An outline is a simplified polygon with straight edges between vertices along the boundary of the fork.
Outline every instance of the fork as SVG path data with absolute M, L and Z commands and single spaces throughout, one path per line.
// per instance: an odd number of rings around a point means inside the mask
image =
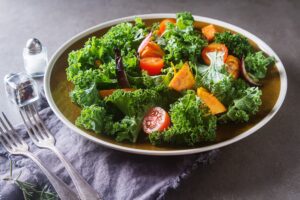
M 2 111 L 2 114 L 8 126 L 7 127 L 5 123 L 1 116 L 0 117 L 0 123 L 2 124 L 3 130 L 0 125 L 0 141 L 4 147 L 10 154 L 15 155 L 22 155 L 27 157 L 34 161 L 41 169 L 48 179 L 56 191 L 59 197 L 63 200 L 78 200 L 76 193 L 71 190 L 65 183 L 54 174 L 48 170 L 48 169 L 45 164 L 43 164 L 41 160 L 31 152 L 29 151 L 29 147 L 22 138 L 17 135 L 15 130 L 12 125 L 9 121 L 4 113 Z
M 28 134 L 36 146 L 49 149 L 53 151 L 61 161 L 64 166 L 69 174 L 78 192 L 80 199 L 85 200 L 101 200 L 98 194 L 83 178 L 76 170 L 60 151 L 56 148 L 55 143 L 55 139 L 46 127 L 43 122 L 34 104 L 30 104 L 23 107 L 19 110 L 23 121 L 27 129 Z M 25 115 L 26 117 L 27 120 L 25 120 Z

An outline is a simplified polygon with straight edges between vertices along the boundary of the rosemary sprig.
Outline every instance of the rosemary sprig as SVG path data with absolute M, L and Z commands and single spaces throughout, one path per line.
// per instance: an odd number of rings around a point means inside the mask
M 10 162 L 10 176 L 6 178 L 2 179 L 6 181 L 11 181 L 18 186 L 21 191 L 22 191 L 24 199 L 27 200 L 57 200 L 58 198 L 57 194 L 55 193 L 49 192 L 49 188 L 46 186 L 41 190 L 35 185 L 27 182 L 21 181 L 19 179 L 20 177 L 22 172 L 18 173 L 20 174 L 15 178 L 13 176 L 13 167 L 11 159 Z

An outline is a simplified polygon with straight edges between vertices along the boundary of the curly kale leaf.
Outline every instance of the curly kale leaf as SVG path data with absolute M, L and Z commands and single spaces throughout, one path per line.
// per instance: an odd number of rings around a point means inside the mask
M 135 52 L 140 41 L 145 37 L 147 30 L 144 24 L 140 18 L 137 18 L 134 24 L 126 22 L 117 25 L 108 30 L 106 34 L 99 38 L 95 37 L 90 38 L 85 44 L 83 48 L 69 53 L 68 62 L 68 67 L 66 70 L 68 80 L 74 83 L 77 75 L 87 70 L 94 70 L 98 69 L 101 77 L 102 75 L 106 79 L 115 79 L 115 75 L 116 77 L 114 66 L 115 66 L 114 57 L 115 57 L 113 48 L 117 47 L 122 50 L 122 58 L 123 56 L 125 70 L 129 73 L 136 75 L 139 70 L 138 65 L 138 61 L 135 55 Z M 100 66 L 96 65 L 97 62 L 100 63 Z M 91 83 L 89 83 L 87 87 L 89 87 Z
M 109 72 L 107 71 L 105 72 L 100 69 L 88 69 L 90 70 L 81 71 L 77 72 L 79 73 L 73 77 L 72 82 L 74 85 L 80 88 L 85 89 L 91 87 L 91 85 L 96 84 L 97 88 L 102 89 L 106 88 L 108 86 L 116 87 L 117 85 L 117 80 L 115 79 L 110 79 L 109 76 Z M 109 67 L 105 68 L 108 69 L 108 68 Z
M 218 43 L 222 43 L 225 44 L 231 54 L 233 54 L 240 58 L 241 58 L 244 56 L 245 56 L 254 51 L 247 38 L 239 34 L 235 34 L 228 31 L 220 33 L 216 33 L 214 42 Z
M 132 50 L 137 48 L 138 44 L 143 38 L 146 33 L 145 27 L 142 24 L 144 23 L 140 20 L 138 19 L 135 21 L 139 22 L 135 25 L 127 22 L 119 24 L 111 28 L 103 37 L 99 39 L 100 40 L 99 52 L 100 60 L 105 63 L 105 62 L 109 62 L 114 59 L 114 48 L 122 49 L 124 55 L 128 54 L 127 53 L 132 51 Z
M 96 132 L 97 133 L 103 133 L 115 137 L 117 141 L 128 141 L 134 143 L 136 142 L 141 128 L 143 118 L 145 114 L 151 107 L 158 106 L 164 106 L 168 104 L 166 102 L 168 98 L 162 98 L 161 94 L 167 91 L 166 90 L 160 89 L 155 90 L 145 89 L 144 90 L 140 89 L 132 92 L 128 92 L 121 90 L 117 90 L 111 95 L 104 99 L 105 104 L 100 100 L 99 104 L 93 97 L 96 93 L 95 87 L 90 89 L 88 95 L 84 96 L 86 91 L 78 89 L 74 93 L 74 101 L 84 106 L 80 116 L 76 121 L 76 125 Z M 117 107 L 125 117 L 121 118 L 120 121 L 114 122 L 113 115 L 110 113 L 117 113 L 111 108 Z M 96 102 L 99 105 L 95 105 Z M 113 104 L 110 107 L 109 104 Z M 94 105 L 89 106 L 90 104 Z M 110 108 L 110 110 L 106 109 Z
M 70 94 L 71 100 L 75 103 L 82 107 L 89 106 L 94 105 L 92 104 L 99 105 L 103 105 L 103 101 L 100 99 L 97 88 L 96 87 L 94 83 L 90 88 L 86 89 L 83 89 L 76 87 L 75 88 Z
M 164 33 L 162 37 L 157 41 L 162 47 L 165 52 L 164 60 L 168 63 L 172 62 L 177 63 L 183 60 L 188 60 L 194 62 L 197 60 L 197 56 L 200 55 L 202 48 L 207 45 L 207 41 L 201 37 L 201 34 L 195 30 L 193 25 L 194 21 L 193 16 L 189 13 L 186 12 L 177 14 L 176 25 L 170 23 L 168 24 Z
M 121 121 L 117 122 L 113 122 L 113 116 L 107 112 L 104 106 L 91 105 L 82 109 L 80 116 L 76 120 L 75 124 L 79 127 L 94 131 L 98 134 L 105 134 L 114 137 L 118 142 L 127 141 L 132 142 L 136 142 L 137 137 L 140 130 L 141 125 L 137 123 L 142 120 L 134 117 L 125 116 Z
M 105 102 L 114 104 L 115 106 L 121 110 L 124 115 L 133 116 L 137 116 L 141 113 L 145 113 L 151 107 L 160 104 L 161 96 L 155 90 L 147 89 L 139 89 L 132 92 L 127 92 L 123 90 L 117 90 L 111 95 L 105 98 Z
M 67 74 L 67 78 L 70 82 L 73 78 L 78 72 L 84 70 L 82 71 L 92 68 L 94 68 L 96 59 L 99 59 L 97 47 L 98 46 L 100 45 L 100 41 L 97 37 L 92 37 L 85 43 L 84 47 L 78 50 L 70 52 L 68 56 L 68 66 L 69 66 L 66 70 Z
M 119 125 L 115 125 L 115 129 L 119 128 L 118 132 L 122 135 L 124 135 L 119 138 L 124 138 L 129 137 L 131 142 L 136 142 L 138 135 L 140 131 L 143 118 L 147 111 L 152 107 L 162 104 L 162 98 L 157 91 L 149 89 L 139 89 L 132 92 L 128 92 L 121 90 L 117 90 L 111 95 L 105 98 L 105 102 L 112 104 L 118 108 L 126 117 L 121 121 Z M 127 136 L 124 136 L 125 132 L 125 129 L 131 130 L 127 134 Z M 127 127 L 130 125 L 130 128 Z
M 84 128 L 88 130 L 92 130 L 98 134 L 103 133 L 108 134 L 108 135 L 113 133 L 111 132 L 113 125 L 112 116 L 108 114 L 104 107 L 99 106 L 95 105 L 91 105 L 91 106 L 83 108 L 80 115 L 76 120 L 75 125 L 76 123 L 76 126 Z
M 169 112 L 173 126 L 163 132 L 155 132 L 149 135 L 150 142 L 155 145 L 169 144 L 174 145 L 182 145 L 193 146 L 202 142 L 206 141 L 214 141 L 216 137 L 216 123 L 217 121 L 215 116 L 209 114 L 208 108 L 202 104 L 201 100 L 197 97 L 194 91 L 190 90 L 187 94 L 171 105 L 170 112 Z
M 248 73 L 255 79 L 261 79 L 265 78 L 267 72 L 268 66 L 274 64 L 275 60 L 273 57 L 266 57 L 261 50 L 259 52 L 248 54 L 245 58 L 245 66 Z
M 232 99 L 232 95 L 234 94 L 234 80 L 232 76 L 226 71 L 223 58 L 224 54 L 223 52 L 211 52 L 206 55 L 210 58 L 211 63 L 209 67 L 200 67 L 197 72 L 201 75 L 197 75 L 196 79 L 198 87 L 199 86 L 201 86 L 207 89 L 217 97 L 220 101 L 226 105 L 230 103 Z
M 136 66 L 139 66 L 139 61 L 135 53 L 137 51 L 133 50 L 127 53 L 128 54 L 123 54 L 122 59 L 122 60 L 126 73 L 132 76 L 140 76 L 141 72 L 140 73 L 140 68 Z
M 233 101 L 233 102 L 229 107 L 227 112 L 221 116 L 220 116 L 219 120 L 222 122 L 234 121 L 235 122 L 246 122 L 249 120 L 250 116 L 255 114 L 258 112 L 259 108 L 262 103 L 261 98 L 260 98 L 262 94 L 261 90 L 255 87 L 250 87 L 248 88 L 242 92 L 241 96 Z
M 223 58 L 222 53 L 214 52 L 207 54 L 211 61 L 211 66 L 204 69 L 198 69 L 202 75 L 198 84 L 206 88 L 211 92 L 223 103 L 228 107 L 228 111 L 220 117 L 220 121 L 224 122 L 233 121 L 241 122 L 249 120 L 249 117 L 257 112 L 261 102 L 260 95 L 261 97 L 261 91 L 257 88 L 251 88 L 244 80 L 240 79 L 235 80 L 228 73 L 224 67 Z
M 182 31 L 190 32 L 194 30 L 193 26 L 194 22 L 194 19 L 192 15 L 190 14 L 192 13 L 186 12 L 180 12 L 182 13 L 177 13 L 176 16 L 176 26 L 177 26 L 179 30 L 184 30 Z
M 113 127 L 113 131 L 116 137 L 115 138 L 117 142 L 128 141 L 134 143 L 135 143 L 138 137 L 139 133 L 141 129 L 141 121 L 144 119 L 140 117 L 132 117 L 126 116 L 119 122 L 114 123 Z
M 128 76 L 128 79 L 131 86 L 135 88 L 152 88 L 150 89 L 156 88 L 160 88 L 162 89 L 168 86 L 169 82 L 170 82 L 174 75 L 174 72 L 172 68 L 165 68 L 163 74 L 164 72 L 164 74 L 153 76 L 148 75 L 147 71 L 142 70 L 140 76 Z

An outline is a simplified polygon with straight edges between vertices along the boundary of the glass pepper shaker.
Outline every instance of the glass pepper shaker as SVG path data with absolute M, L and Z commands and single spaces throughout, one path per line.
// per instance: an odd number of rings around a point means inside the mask
M 7 74 L 4 78 L 4 81 L 6 93 L 9 99 L 14 103 L 20 107 L 27 105 L 36 101 L 39 99 L 38 88 L 37 83 L 28 75 L 24 73 L 9 73 L 11 74 Z
M 29 75 L 32 77 L 39 77 L 44 76 L 45 70 L 47 66 L 48 62 L 47 51 L 46 47 L 43 46 L 39 40 L 35 38 L 32 38 L 27 41 L 25 48 L 23 50 L 23 54 L 24 66 L 27 73 Z

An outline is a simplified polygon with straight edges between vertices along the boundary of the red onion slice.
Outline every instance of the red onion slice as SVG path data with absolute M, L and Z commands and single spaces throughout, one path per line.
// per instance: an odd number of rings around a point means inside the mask
M 152 34 L 152 32 L 150 32 L 144 39 L 141 43 L 138 48 L 138 53 L 140 54 L 142 51 L 147 45 L 150 41 Z

